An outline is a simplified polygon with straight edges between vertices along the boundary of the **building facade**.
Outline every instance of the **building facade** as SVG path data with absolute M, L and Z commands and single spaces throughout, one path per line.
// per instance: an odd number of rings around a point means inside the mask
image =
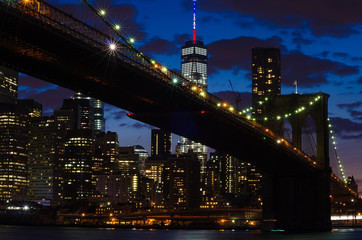
M 158 129 L 152 129 L 151 132 L 151 156 L 167 156 L 171 154 L 171 133 L 164 130 Z
M 265 97 L 272 95 L 281 95 L 281 67 L 280 52 L 280 48 L 269 48 L 253 47 L 252 50 L 252 99 L 253 115 L 259 115 L 263 113 L 263 109 L 262 104 L 265 100 Z

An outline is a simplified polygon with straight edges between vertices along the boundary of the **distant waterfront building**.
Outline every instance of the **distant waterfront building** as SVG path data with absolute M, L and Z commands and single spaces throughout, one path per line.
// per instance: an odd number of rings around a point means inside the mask
M 92 169 L 93 165 L 93 140 L 92 131 L 89 129 L 76 129 L 67 131 L 64 153 L 64 199 L 70 201 L 86 199 L 90 198 L 94 192 L 93 175 Z
M 261 174 L 250 164 L 224 153 L 216 152 L 210 154 L 210 159 L 207 164 L 208 168 L 207 169 L 206 192 L 207 192 L 205 199 L 207 203 L 210 199 L 223 198 L 229 201 L 234 201 L 238 199 L 238 204 L 244 204 L 247 206 L 251 205 L 260 207 L 260 203 L 256 202 L 261 200 Z
M 26 200 L 27 174 L 27 162 L 28 158 L 26 146 L 27 148 L 28 120 L 29 122 L 27 110 L 17 105 L 9 103 L 0 103 L 0 200 L 9 200 L 22 201 Z
M 273 95 L 281 95 L 281 69 L 280 52 L 280 48 L 269 48 L 253 47 L 252 50 L 252 100 L 253 114 L 259 115 L 263 112 L 261 103 L 265 100 L 265 97 Z
M 12 70 L 0 66 L 0 102 L 5 103 L 11 103 L 15 104 L 18 96 L 18 73 Z
M 65 137 L 65 127 L 52 118 L 44 117 L 31 122 L 29 127 L 28 160 L 28 200 L 37 202 L 46 205 L 58 205 L 62 203 L 63 197 L 63 167 L 62 156 L 64 148 Z
M 167 131 L 159 129 L 152 129 L 151 132 L 151 156 L 167 156 L 171 154 L 171 133 Z
M 191 154 L 187 155 L 182 155 L 178 156 L 174 155 L 170 156 L 167 161 L 167 164 L 164 169 L 162 178 L 163 184 L 164 204 L 165 208 L 188 210 L 191 209 L 196 209 L 200 207 L 201 200 L 200 185 L 200 164 L 195 154 Z

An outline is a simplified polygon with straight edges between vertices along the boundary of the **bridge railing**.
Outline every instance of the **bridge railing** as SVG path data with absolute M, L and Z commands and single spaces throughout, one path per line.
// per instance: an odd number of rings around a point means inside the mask
M 306 154 L 287 141 L 275 135 L 273 132 L 254 121 L 247 115 L 217 97 L 198 87 L 193 83 L 184 77 L 177 71 L 172 71 L 157 62 L 146 56 L 135 48 L 131 48 L 125 44 L 118 41 L 98 30 L 90 26 L 68 14 L 56 8 L 41 0 L 23 0 L 19 1 L 5 0 L 0 0 L 0 4 L 5 4 L 9 7 L 19 10 L 23 13 L 31 15 L 34 18 L 52 27 L 84 42 L 102 51 L 108 52 L 124 63 L 127 63 L 129 66 L 148 73 L 155 77 L 155 78 L 173 85 L 186 94 L 196 98 L 198 101 L 212 109 L 219 114 L 223 114 L 229 118 L 269 138 L 282 146 L 291 153 L 299 156 L 316 167 L 316 162 Z M 110 43 L 115 43 L 117 47 L 116 51 L 112 52 L 109 48 Z

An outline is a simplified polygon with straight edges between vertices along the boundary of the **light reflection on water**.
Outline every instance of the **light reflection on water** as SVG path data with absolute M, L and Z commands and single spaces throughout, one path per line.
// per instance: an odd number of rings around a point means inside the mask
M 323 233 L 294 234 L 276 233 L 262 233 L 258 231 L 236 231 L 228 230 L 223 231 L 213 230 L 154 230 L 99 228 L 86 228 L 64 227 L 47 227 L 25 226 L 0 226 L 0 240 L 64 240 L 68 239 L 75 240 L 137 240 L 141 239 L 150 240 L 362 240 L 362 229 L 336 229 L 331 232 Z

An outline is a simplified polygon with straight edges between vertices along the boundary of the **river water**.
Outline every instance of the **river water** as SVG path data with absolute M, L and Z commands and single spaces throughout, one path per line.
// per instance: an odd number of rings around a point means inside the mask
M 323 233 L 294 234 L 276 233 L 262 233 L 258 231 L 224 230 L 226 231 L 210 230 L 148 230 L 99 228 L 87 228 L 65 227 L 48 227 L 26 226 L 10 226 L 0 225 L 0 240 L 68 240 L 143 240 L 229 240 L 315 240 L 362 240 L 362 229 L 335 229 L 331 232 Z

